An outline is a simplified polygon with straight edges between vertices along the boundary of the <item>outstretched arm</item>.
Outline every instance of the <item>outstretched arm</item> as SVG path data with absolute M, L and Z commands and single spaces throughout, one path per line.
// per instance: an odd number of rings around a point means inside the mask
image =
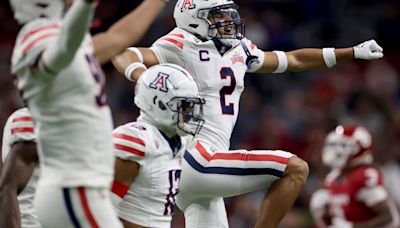
M 95 55 L 101 64 L 107 62 L 114 56 L 122 52 L 126 48 L 140 40 L 166 4 L 164 0 L 145 0 L 140 6 L 117 22 L 110 28 L 106 32 L 98 34 L 93 37 L 93 41 L 95 49 Z
M 264 53 L 264 60 L 262 66 L 257 72 L 260 73 L 280 73 L 288 71 L 291 72 L 298 72 L 312 69 L 328 67 L 333 67 L 336 63 L 352 59 L 364 59 L 369 60 L 383 58 L 383 50 L 373 39 L 356 46 L 348 48 L 330 48 L 316 49 L 310 48 L 300 49 L 288 52 L 277 51 Z
M 36 143 L 32 142 L 18 142 L 13 145 L 7 158 L 4 164 L 3 171 L 0 177 L 0 226 L 5 227 L 16 228 L 21 227 L 20 220 L 20 215 L 17 197 L 18 193 L 23 190 L 28 182 L 37 163 L 38 159 L 36 148 Z
M 62 22 L 59 34 L 55 41 L 48 45 L 43 54 L 43 55 L 39 65 L 42 69 L 51 71 L 52 72 L 57 72 L 70 64 L 74 57 L 77 50 L 80 46 L 83 39 L 88 30 L 94 14 L 94 0 L 76 0 L 66 14 Z
M 159 60 L 151 49 L 147 48 L 130 48 L 118 56 L 113 58 L 112 62 L 117 71 L 124 75 L 129 80 L 135 82 L 139 79 L 140 75 L 149 67 L 154 65 L 159 64 Z

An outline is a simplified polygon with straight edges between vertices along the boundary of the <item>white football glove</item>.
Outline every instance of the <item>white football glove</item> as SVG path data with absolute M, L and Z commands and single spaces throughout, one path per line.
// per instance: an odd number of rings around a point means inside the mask
M 332 225 L 331 225 L 327 228 L 353 228 L 353 223 L 352 223 L 341 218 L 336 217 L 332 219 Z
M 326 210 L 327 205 L 329 204 L 329 200 L 330 198 L 328 190 L 324 189 L 319 189 L 312 194 L 310 201 L 310 208 L 311 214 L 314 220 L 318 227 L 327 227 L 324 220 L 323 219 L 324 215 L 328 213 Z
M 378 59 L 383 57 L 383 48 L 379 46 L 375 40 L 368 40 L 370 41 L 366 41 L 358 45 L 353 47 L 354 53 L 354 57 L 357 59 L 363 59 L 367 60 Z
M 330 196 L 329 197 L 329 192 L 325 189 L 319 189 L 313 193 L 310 202 L 310 208 L 311 210 L 315 210 L 324 209 L 325 207 L 329 202 Z

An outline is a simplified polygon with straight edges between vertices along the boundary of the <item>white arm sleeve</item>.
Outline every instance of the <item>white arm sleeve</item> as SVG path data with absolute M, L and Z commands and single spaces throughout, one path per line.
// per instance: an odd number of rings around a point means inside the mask
M 251 41 L 246 38 L 245 37 L 242 41 L 252 56 L 257 57 L 256 60 L 251 62 L 251 63 L 248 67 L 247 72 L 252 73 L 256 72 L 257 71 L 263 66 L 264 60 L 264 52 L 260 49 Z
M 58 71 L 66 67 L 71 62 L 74 57 L 77 50 L 80 46 L 83 39 L 85 35 L 88 31 L 89 26 L 92 20 L 94 13 L 94 4 L 85 2 L 84 0 L 76 0 L 75 2 L 66 14 L 63 20 L 58 37 L 50 44 L 47 47 L 43 54 L 42 59 L 46 67 L 52 71 Z

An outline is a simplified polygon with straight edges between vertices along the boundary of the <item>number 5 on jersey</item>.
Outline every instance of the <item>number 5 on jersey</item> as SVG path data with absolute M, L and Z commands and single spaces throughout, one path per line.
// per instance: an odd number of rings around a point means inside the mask
M 86 54 L 85 57 L 89 65 L 90 70 L 93 77 L 96 83 L 99 84 L 100 88 L 100 92 L 95 96 L 96 102 L 96 103 L 99 107 L 106 106 L 107 104 L 107 98 L 104 90 L 105 84 L 105 77 L 103 72 L 96 58 L 92 55 Z

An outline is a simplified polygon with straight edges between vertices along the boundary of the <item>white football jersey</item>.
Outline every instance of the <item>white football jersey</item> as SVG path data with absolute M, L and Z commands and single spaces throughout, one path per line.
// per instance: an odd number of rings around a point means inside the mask
M 213 41 L 208 41 L 204 42 L 200 40 L 193 35 L 179 28 L 175 28 L 170 33 L 159 39 L 152 45 L 151 49 L 155 54 L 161 63 L 173 63 L 181 66 L 190 72 L 195 78 L 199 84 L 201 96 L 207 101 L 204 107 L 204 115 L 205 123 L 197 138 L 211 145 L 214 145 L 216 150 L 225 150 L 229 149 L 230 139 L 237 117 L 239 110 L 239 104 L 240 96 L 244 88 L 244 77 L 246 72 L 254 72 L 260 68 L 252 64 L 253 67 L 249 70 L 246 64 L 247 54 L 246 56 L 245 48 L 253 55 L 258 57 L 261 62 L 264 60 L 264 53 L 255 46 L 252 42 L 245 38 L 242 41 L 244 45 L 239 44 L 221 56 Z
M 52 73 L 50 65 L 48 70 L 43 70 L 36 68 L 41 55 L 48 46 L 56 40 L 62 22 L 54 22 L 43 19 L 38 19 L 25 25 L 18 34 L 12 57 L 12 71 L 17 77 L 17 84 L 22 96 L 27 103 L 36 125 L 39 154 L 41 161 L 41 181 L 50 184 L 55 184 L 67 187 L 83 186 L 100 187 L 108 187 L 112 179 L 114 158 L 112 152 L 112 120 L 110 111 L 106 103 L 102 88 L 104 84 L 104 75 L 93 54 L 93 49 L 90 35 L 86 36 L 71 63 L 65 68 L 57 73 Z
M 175 197 L 178 193 L 178 186 L 181 170 L 181 161 L 185 148 L 185 142 L 178 136 L 172 140 L 165 136 L 155 127 L 149 124 L 142 122 L 131 122 L 116 128 L 113 132 L 114 152 L 116 156 L 124 160 L 136 161 L 140 166 L 140 170 L 122 201 L 118 206 L 117 211 L 119 217 L 133 223 L 147 227 L 170 228 L 175 205 Z
M 14 112 L 8 119 L 5 125 L 3 134 L 2 149 L 2 160 L 5 161 L 10 151 L 11 146 L 15 143 L 29 141 L 36 142 L 35 130 L 32 118 L 27 108 L 22 108 Z M 23 228 L 34 228 L 40 227 L 34 207 L 33 202 L 37 184 L 39 177 L 39 167 L 36 167 L 29 181 L 22 192 L 18 196 L 18 200 L 21 218 L 21 224 Z

